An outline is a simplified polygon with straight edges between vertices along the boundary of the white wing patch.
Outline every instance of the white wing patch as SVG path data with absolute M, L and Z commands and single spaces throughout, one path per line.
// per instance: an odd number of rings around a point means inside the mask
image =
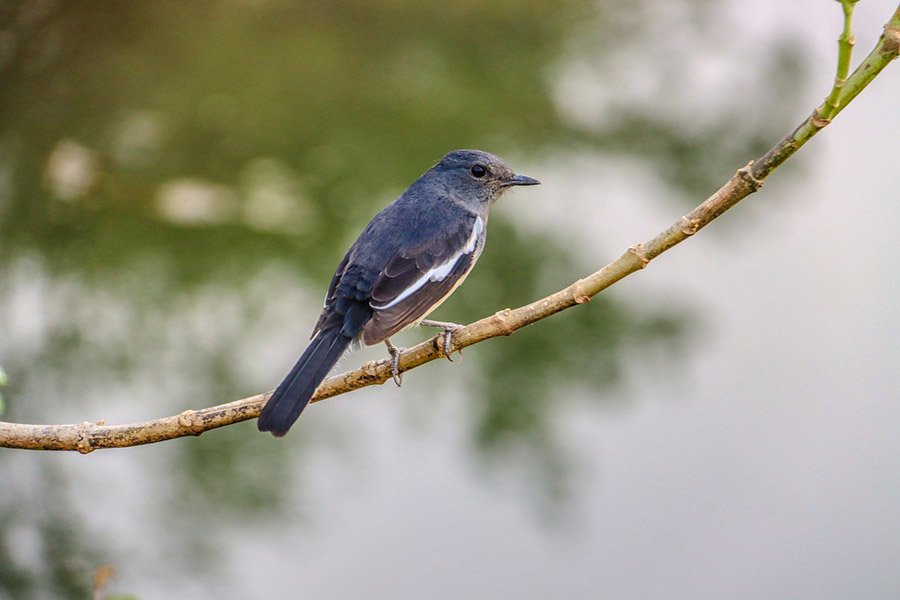
M 435 266 L 425 273 L 389 303 L 381 305 L 371 305 L 372 309 L 379 310 L 388 309 L 404 300 L 430 282 L 439 282 L 444 280 L 453 270 L 463 256 L 474 252 L 479 238 L 484 229 L 484 224 L 481 217 L 476 217 L 472 231 L 464 247 L 445 262 Z

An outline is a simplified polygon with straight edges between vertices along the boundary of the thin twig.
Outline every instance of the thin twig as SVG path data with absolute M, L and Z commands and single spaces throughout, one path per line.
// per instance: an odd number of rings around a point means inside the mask
M 516 309 L 505 309 L 453 332 L 451 346 L 455 351 L 491 338 L 510 334 L 523 327 L 571 307 L 586 303 L 597 294 L 630 274 L 643 268 L 656 257 L 691 236 L 748 195 L 758 190 L 767 176 L 790 157 L 835 116 L 892 60 L 897 57 L 900 46 L 900 7 L 898 7 L 875 48 L 847 80 L 828 119 L 823 119 L 821 106 L 805 121 L 759 159 L 738 170 L 730 180 L 700 205 L 680 218 L 667 229 L 646 242 L 631 246 L 617 259 L 590 275 L 551 295 Z M 256 417 L 270 394 L 266 393 L 199 410 L 187 410 L 180 414 L 142 423 L 123 425 L 106 425 L 102 422 L 61 425 L 32 425 L 0 422 L 0 447 L 47 450 L 71 450 L 87 453 L 96 449 L 133 446 L 204 433 L 209 430 Z M 322 383 L 313 398 L 315 402 L 371 385 L 382 384 L 392 377 L 388 360 L 367 363 L 355 370 L 331 377 Z M 403 352 L 399 367 L 402 372 L 443 357 L 442 334 Z
M 852 53 L 855 40 L 852 29 L 852 18 L 856 0 L 841 0 L 844 17 L 844 25 L 843 30 L 838 40 L 838 59 L 835 79 L 831 93 L 819 111 L 819 117 L 825 121 L 830 121 L 840 106 L 840 97 L 848 76 Z

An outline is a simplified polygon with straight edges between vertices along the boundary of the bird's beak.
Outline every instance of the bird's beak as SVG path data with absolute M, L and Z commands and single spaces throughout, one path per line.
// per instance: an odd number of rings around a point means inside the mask
M 538 180 L 524 175 L 519 174 L 515 174 L 511 177 L 507 178 L 502 181 L 502 186 L 519 186 L 538 185 L 541 183 Z

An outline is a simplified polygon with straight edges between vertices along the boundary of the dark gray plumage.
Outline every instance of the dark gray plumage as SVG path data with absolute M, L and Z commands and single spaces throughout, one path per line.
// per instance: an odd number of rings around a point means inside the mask
M 311 343 L 288 375 L 275 391 L 260 414 L 258 428 L 280 437 L 286 433 L 308 403 L 315 390 L 354 340 L 370 345 L 386 340 L 395 333 L 420 321 L 445 300 L 468 275 L 484 248 L 489 210 L 498 197 L 511 186 L 539 184 L 537 180 L 516 173 L 498 156 L 478 150 L 457 150 L 450 153 L 416 180 L 402 195 L 373 218 L 339 264 L 327 292 L 324 309 L 313 332 Z

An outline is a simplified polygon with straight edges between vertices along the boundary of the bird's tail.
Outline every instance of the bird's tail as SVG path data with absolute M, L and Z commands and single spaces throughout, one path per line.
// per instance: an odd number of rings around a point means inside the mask
M 343 335 L 338 327 L 318 333 L 290 372 L 274 392 L 261 412 L 257 424 L 259 431 L 268 431 L 278 438 L 285 435 L 304 409 L 318 386 L 338 361 L 351 342 L 351 338 Z

